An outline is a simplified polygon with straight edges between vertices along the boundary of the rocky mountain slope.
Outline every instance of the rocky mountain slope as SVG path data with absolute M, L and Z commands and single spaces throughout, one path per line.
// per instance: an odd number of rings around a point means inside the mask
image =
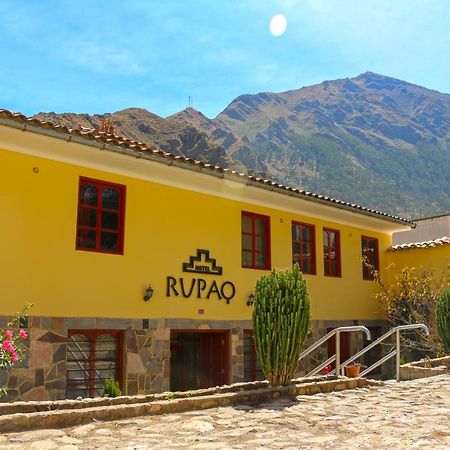
M 199 127 L 216 143 L 222 145 L 230 156 L 252 170 L 291 185 L 298 185 L 310 190 L 410 217 L 414 217 L 450 211 L 450 96 L 399 80 L 368 72 L 354 78 L 324 82 L 320 84 L 277 94 L 267 93 L 240 96 L 213 120 L 200 117 L 200 113 L 186 110 L 171 116 L 172 119 Z
M 100 115 L 65 113 L 61 114 L 41 112 L 34 117 L 74 128 L 78 127 L 99 128 L 102 121 L 109 120 L 114 124 L 116 134 L 140 142 L 144 142 L 150 147 L 200 160 L 206 160 L 212 163 L 228 167 L 242 168 L 239 164 L 235 164 L 233 160 L 227 156 L 224 148 L 212 142 L 204 131 L 189 124 L 163 118 L 144 109 L 136 108 L 128 108 L 117 112 Z
M 114 122 L 117 132 L 130 138 L 140 140 L 168 151 L 265 176 L 287 184 L 407 217 L 417 217 L 450 211 L 450 96 L 399 80 L 368 72 L 354 78 L 324 82 L 320 84 L 282 93 L 262 93 L 237 97 L 217 118 L 210 119 L 190 107 L 165 119 L 143 110 L 132 108 L 105 116 L 39 114 L 41 118 L 71 125 L 96 126 L 101 119 L 108 118 Z

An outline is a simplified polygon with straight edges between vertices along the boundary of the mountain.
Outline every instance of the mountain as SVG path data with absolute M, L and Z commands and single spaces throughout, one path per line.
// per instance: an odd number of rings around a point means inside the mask
M 450 96 L 389 77 L 368 72 L 353 78 L 324 82 L 320 84 L 277 94 L 267 93 L 239 96 L 205 128 L 199 120 L 195 122 L 212 140 L 226 149 L 228 155 L 254 172 L 283 182 L 334 197 L 409 217 L 417 217 L 450 211 Z M 170 117 L 175 120 L 193 124 L 192 112 L 185 110 Z
M 47 121 L 74 128 L 78 127 L 99 128 L 102 121 L 108 120 L 114 124 L 116 134 L 140 142 L 145 142 L 149 147 L 199 160 L 205 160 L 221 166 L 243 168 L 229 157 L 223 148 L 210 140 L 206 133 L 199 128 L 177 121 L 163 118 L 144 109 L 136 108 L 129 108 L 117 112 L 100 115 L 65 113 L 60 114 L 40 112 L 34 117 Z
M 263 93 L 241 96 L 232 101 L 216 118 L 210 119 L 192 108 L 188 108 L 164 119 L 147 111 L 132 108 L 105 116 L 39 114 L 40 118 L 60 122 L 65 119 L 72 126 L 76 125 L 96 126 L 101 119 L 108 118 L 114 122 L 118 133 L 179 154 L 211 162 L 273 179 L 282 183 L 411 218 L 450 212 L 450 96 L 383 75 L 367 72 L 354 78 L 326 81 L 320 84 L 280 93 Z

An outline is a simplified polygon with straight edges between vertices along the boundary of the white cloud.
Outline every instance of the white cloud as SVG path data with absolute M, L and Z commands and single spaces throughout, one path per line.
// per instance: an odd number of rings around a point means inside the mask
M 145 72 L 144 67 L 139 62 L 134 59 L 133 53 L 122 49 L 115 48 L 105 45 L 101 45 L 94 42 L 78 42 L 74 44 L 65 45 L 65 55 L 67 59 L 87 69 L 101 73 L 108 73 L 128 75 L 141 74 Z

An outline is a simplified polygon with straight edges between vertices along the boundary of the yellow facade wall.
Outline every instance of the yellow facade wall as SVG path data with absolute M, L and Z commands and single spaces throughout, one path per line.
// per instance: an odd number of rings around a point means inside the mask
M 400 271 L 404 266 L 412 267 L 419 269 L 436 270 L 437 273 L 444 273 L 449 271 L 450 267 L 450 244 L 445 244 L 443 245 L 437 245 L 434 247 L 418 248 L 414 248 L 391 251 L 387 252 L 387 261 L 388 265 L 392 265 L 392 273 Z
M 361 234 L 379 239 L 381 268 L 387 264 L 386 251 L 391 245 L 391 235 L 332 221 L 334 208 L 330 207 L 330 221 L 294 213 L 191 191 L 130 177 L 7 150 L 0 150 L 0 202 L 1 206 L 0 229 L 2 244 L 0 259 L 1 282 L 0 287 L 1 314 L 13 314 L 26 301 L 34 302 L 32 315 L 73 317 L 186 318 L 217 320 L 251 319 L 252 308 L 246 305 L 248 294 L 253 290 L 256 280 L 267 271 L 241 269 L 241 210 L 270 216 L 272 260 L 272 268 L 285 268 L 291 266 L 291 220 L 306 222 L 316 225 L 316 251 L 317 275 L 306 275 L 312 303 L 312 318 L 318 320 L 366 320 L 383 318 L 373 297 L 376 287 L 374 282 L 362 280 L 361 257 Z M 126 185 L 126 208 L 124 256 L 75 250 L 75 240 L 79 176 Z M 237 294 L 229 304 L 213 296 L 209 299 L 166 297 L 166 276 L 182 277 L 188 281 L 193 277 L 234 282 Z M 342 279 L 323 276 L 322 230 L 323 226 L 339 229 L 341 234 Z M 207 249 L 224 271 L 221 276 L 182 273 L 182 264 L 195 254 L 197 249 Z M 144 289 L 150 281 L 155 292 L 150 302 L 143 302 Z

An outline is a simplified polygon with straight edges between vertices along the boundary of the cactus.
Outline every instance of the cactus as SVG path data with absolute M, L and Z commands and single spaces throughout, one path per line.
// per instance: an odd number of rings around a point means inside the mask
M 297 263 L 291 270 L 278 272 L 272 271 L 269 275 L 261 277 L 256 284 L 253 317 L 253 323 L 255 347 L 259 363 L 266 378 L 272 386 L 289 384 L 295 372 L 302 345 L 309 329 L 310 305 L 306 283 Z
M 445 350 L 450 353 L 450 288 L 447 288 L 442 294 L 438 300 L 437 305 L 437 326 L 438 332 L 441 338 L 444 345 Z

